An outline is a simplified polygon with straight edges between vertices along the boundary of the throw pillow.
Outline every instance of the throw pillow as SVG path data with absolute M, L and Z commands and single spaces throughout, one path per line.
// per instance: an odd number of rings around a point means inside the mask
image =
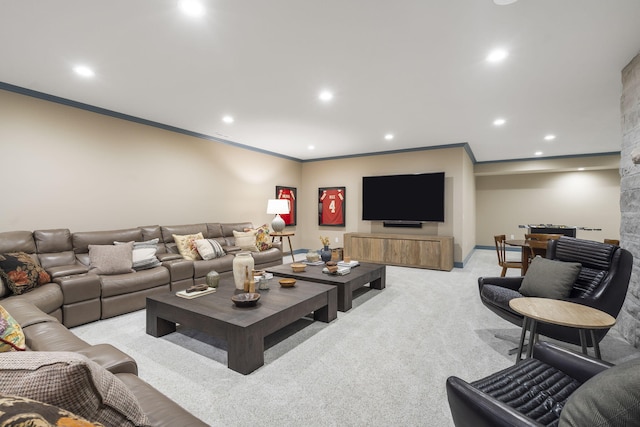
M 270 236 L 270 230 L 268 225 L 265 224 L 255 229 L 256 233 L 256 245 L 259 251 L 263 251 L 271 248 L 272 244 Z
M 103 424 L 91 422 L 77 415 L 58 407 L 34 400 L 23 397 L 4 395 L 0 394 L 0 426 L 52 426 L 83 427 L 100 426 L 104 427 Z
M 147 241 L 137 242 L 133 242 L 132 261 L 132 268 L 137 271 L 153 268 L 162 264 L 156 255 L 159 239 L 155 238 Z M 124 242 L 115 241 L 114 244 L 117 245 L 124 244 Z
M 0 298 L 3 297 L 7 296 L 10 292 L 9 288 L 8 287 L 4 282 L 2 279 L 2 275 L 0 273 Z
M 0 276 L 12 292 L 17 295 L 22 294 L 51 281 L 50 275 L 39 265 L 34 260 L 30 255 L 24 252 L 18 252 L 16 253 L 6 253 L 0 255 Z
M 219 242 L 213 239 L 201 239 L 195 241 L 196 247 L 197 245 L 197 250 L 202 259 L 207 260 L 218 258 L 224 256 L 225 252 Z
M 636 358 L 612 367 L 592 377 L 576 390 L 568 399 L 560 415 L 559 427 L 572 426 L 578 427 L 587 426 L 640 426 L 640 377 L 640 359 Z
M 8 313 L 4 307 L 0 306 L 0 352 L 19 351 L 25 351 L 25 336 L 20 326 L 14 318 Z
M 233 230 L 233 234 L 235 239 L 235 246 L 241 247 L 241 250 L 250 251 L 258 251 L 256 244 L 256 230 L 252 230 L 243 232 L 238 232 L 240 231 Z
M 132 258 L 133 242 L 129 242 L 121 245 L 88 245 L 89 252 L 90 266 L 89 272 L 99 274 L 106 275 L 121 274 L 133 272 L 132 265 Z
M 184 259 L 191 260 L 197 260 L 201 259 L 196 247 L 195 241 L 199 240 L 204 238 L 201 232 L 196 234 L 184 235 L 173 235 L 173 238 L 177 246 L 179 252 L 183 257 Z
M 581 264 L 574 262 L 565 262 L 547 259 L 537 256 L 532 261 L 528 268 L 521 285 L 519 292 L 526 296 L 560 299 L 568 297 L 577 278 L 581 270 Z
M 148 426 L 149 422 L 132 392 L 113 374 L 84 356 L 74 352 L 27 351 L 22 353 L 5 353 L 0 359 L 0 389 L 3 393 L 29 398 L 62 408 L 90 420 L 109 426 Z

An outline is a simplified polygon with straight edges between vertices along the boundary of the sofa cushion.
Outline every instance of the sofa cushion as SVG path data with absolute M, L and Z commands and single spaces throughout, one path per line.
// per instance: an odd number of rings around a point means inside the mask
M 560 415 L 559 426 L 625 426 L 638 425 L 640 418 L 640 373 L 640 359 L 636 358 L 612 367 L 594 376 L 587 381 L 572 394 L 567 401 Z
M 538 297 L 560 299 L 568 297 L 581 269 L 581 264 L 576 262 L 565 262 L 547 259 L 537 256 L 532 261 L 528 268 L 519 291 L 522 295 L 533 297 Z
M 137 271 L 153 268 L 159 266 L 161 263 L 156 256 L 159 240 L 157 237 L 146 241 L 138 242 L 133 242 L 132 259 L 132 268 Z M 115 245 L 119 245 L 124 244 L 124 242 L 113 241 Z
M 58 407 L 34 400 L 19 396 L 13 396 L 0 394 L 0 425 L 5 426 L 58 426 L 79 427 L 102 426 L 104 424 L 90 422 L 84 418 Z
M 46 352 L 34 351 L 21 353 L 19 357 L 11 356 L 18 353 L 8 353 L 0 358 L 0 389 L 3 393 L 22 396 L 56 406 L 86 418 L 106 425 L 131 426 L 147 426 L 148 422 L 135 397 L 127 387 L 112 374 L 84 356 L 71 352 Z
M 132 265 L 132 261 L 133 241 L 128 243 L 119 245 L 89 245 L 90 273 L 100 274 L 104 275 L 119 274 L 133 272 Z
M 259 251 L 263 251 L 271 248 L 272 246 L 269 226 L 266 224 L 263 225 L 255 229 L 256 233 L 256 245 Z
M 195 243 L 196 240 L 200 240 L 204 238 L 202 232 L 195 233 L 197 234 L 179 235 L 175 234 L 172 236 L 177 246 L 179 252 L 183 257 L 184 259 L 191 260 L 197 260 L 201 259 L 200 255 L 198 252 L 197 247 Z
M 235 246 L 239 247 L 243 250 L 254 251 L 258 251 L 256 244 L 256 230 L 252 229 L 248 231 L 239 231 L 233 230 L 233 234 L 235 239 Z
M 4 307 L 0 306 L 0 352 L 17 351 L 25 351 L 25 336 L 20 325 L 18 323 L 7 311 Z
M 48 273 L 43 268 L 38 265 L 30 255 L 24 252 L 17 252 L 15 253 L 6 253 L 0 255 L 0 275 L 13 293 L 18 295 L 22 294 L 43 284 L 51 282 L 51 279 Z
M 200 239 L 195 241 L 198 253 L 203 260 L 208 260 L 218 258 L 224 256 L 225 252 L 221 245 L 217 240 L 213 239 Z

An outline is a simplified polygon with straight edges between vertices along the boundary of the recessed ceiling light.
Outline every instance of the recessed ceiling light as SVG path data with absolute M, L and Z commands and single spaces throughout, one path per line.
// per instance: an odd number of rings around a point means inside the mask
M 515 3 L 518 0 L 493 0 L 496 5 L 507 5 Z
M 549 141 L 553 140 L 557 137 L 555 135 L 549 134 L 544 137 L 544 140 Z
M 506 120 L 502 118 L 498 118 L 493 121 L 493 124 L 496 126 L 501 126 L 505 124 L 506 122 Z
M 386 140 L 390 140 L 394 139 L 394 135 L 390 133 L 389 133 L 384 136 L 385 141 Z
M 199 17 L 204 15 L 205 11 L 204 5 L 198 0 L 180 0 L 179 3 L 180 10 L 186 15 L 194 17 Z
M 533 154 L 536 156 L 540 156 L 544 153 L 541 151 L 537 151 Z
M 496 50 L 492 50 L 486 58 L 487 62 L 493 62 L 493 63 L 502 61 L 503 60 L 508 56 L 508 52 L 506 50 L 502 49 L 494 49 Z
M 586 169 L 583 167 L 581 167 L 576 170 L 580 171 L 584 171 Z
M 73 71 L 77 74 L 84 77 L 92 77 L 95 75 L 94 71 L 90 68 L 86 66 L 82 65 L 78 65 L 73 68 Z
M 230 124 L 234 122 L 234 118 L 231 116 L 227 115 L 222 118 L 223 122 Z
M 308 150 L 314 150 L 315 148 L 315 146 L 313 145 L 309 145 L 308 148 Z
M 319 99 L 325 102 L 331 101 L 333 98 L 333 93 L 327 90 L 325 90 L 319 93 Z

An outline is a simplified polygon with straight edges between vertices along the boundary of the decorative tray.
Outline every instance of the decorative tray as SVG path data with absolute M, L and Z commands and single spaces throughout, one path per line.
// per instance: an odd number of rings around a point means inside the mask
M 216 292 L 216 288 L 213 288 L 209 287 L 209 288 L 203 291 L 197 291 L 188 293 L 184 290 L 176 292 L 176 296 L 187 299 L 192 299 L 201 296 Z

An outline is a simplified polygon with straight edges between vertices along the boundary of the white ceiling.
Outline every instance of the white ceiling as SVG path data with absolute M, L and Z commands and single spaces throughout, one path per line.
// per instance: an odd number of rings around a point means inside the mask
M 375 152 L 468 143 L 477 161 L 532 158 L 539 149 L 543 157 L 618 152 L 621 144 L 620 117 L 621 70 L 640 50 L 640 0 L 522 0 L 502 7 L 489 0 L 205 0 L 206 14 L 198 19 L 179 13 L 176 0 L 0 0 L 0 82 L 48 94 L 303 160 Z M 484 57 L 497 46 L 509 50 L 509 56 L 501 64 L 489 64 Z M 88 79 L 73 74 L 72 67 L 82 63 L 95 69 L 95 77 Z M 336 94 L 330 103 L 321 103 L 316 96 L 325 87 Z M 500 116 L 508 121 L 499 129 L 491 123 Z M 233 124 L 222 123 L 221 117 L 228 114 L 236 118 Z M 558 136 L 553 142 L 542 139 L 549 132 Z M 396 135 L 392 142 L 384 139 L 386 132 Z

